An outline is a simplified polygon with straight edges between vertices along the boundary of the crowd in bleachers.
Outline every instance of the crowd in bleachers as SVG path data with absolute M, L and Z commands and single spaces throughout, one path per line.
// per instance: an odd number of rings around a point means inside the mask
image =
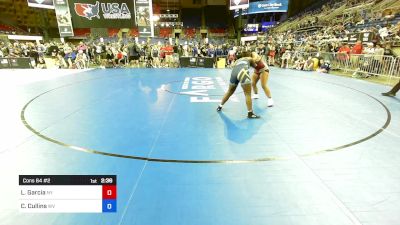
M 12 58 L 23 57 L 29 57 L 34 59 L 35 68 L 44 68 L 49 65 L 53 68 L 77 68 L 79 69 L 91 67 L 111 68 L 122 67 L 148 67 L 152 68 L 179 67 L 179 57 L 210 57 L 214 58 L 228 55 L 229 51 L 234 46 L 227 43 L 216 42 L 212 43 L 197 42 L 171 43 L 166 39 L 164 42 L 152 43 L 143 42 L 139 43 L 133 39 L 125 41 L 118 40 L 104 41 L 82 41 L 76 44 L 68 42 L 64 43 L 48 42 L 22 42 L 16 41 L 12 43 L 0 42 L 0 57 L 8 57 Z
M 244 46 L 237 46 L 221 39 L 210 40 L 208 44 L 201 40 L 193 41 L 184 41 L 173 43 L 166 39 L 162 39 L 157 42 L 147 41 L 138 41 L 134 39 L 115 39 L 105 40 L 97 38 L 96 40 L 90 39 L 77 43 L 63 43 L 47 42 L 43 43 L 27 42 L 0 43 L 0 57 L 30 57 L 34 59 L 36 68 L 54 67 L 59 68 L 77 68 L 100 67 L 104 68 L 127 67 L 149 67 L 153 68 L 168 67 L 178 67 L 180 57 L 225 57 L 228 65 L 232 63 L 243 49 L 256 51 L 264 56 L 269 65 L 305 70 L 319 70 L 323 72 L 329 72 L 329 62 L 322 57 L 315 57 L 324 53 L 340 53 L 347 54 L 350 59 L 350 54 L 366 54 L 378 57 L 378 55 L 395 56 L 392 50 L 393 44 L 400 43 L 400 8 L 393 7 L 373 11 L 367 8 L 367 4 L 373 6 L 385 1 L 390 3 L 394 0 L 356 0 L 334 1 L 325 1 L 315 9 L 309 9 L 288 20 L 265 35 L 266 40 L 248 43 Z M 361 42 L 357 40 L 350 42 L 348 35 L 355 33 L 368 33 L 368 41 Z M 350 7 L 360 7 L 360 10 L 346 10 Z M 328 17 L 332 11 L 340 12 Z
M 389 57 L 397 57 L 392 49 L 395 46 L 400 46 L 400 8 L 395 5 L 399 3 L 393 0 L 348 0 L 343 2 L 335 1 L 330 1 L 325 4 L 314 9 L 309 9 L 295 17 L 291 18 L 268 34 L 268 43 L 267 52 L 273 49 L 273 53 L 278 55 L 275 59 L 281 67 L 305 70 L 318 70 L 324 72 L 329 72 L 329 59 L 344 61 L 346 66 L 352 63 L 353 56 L 363 54 L 362 58 L 364 66 L 359 63 L 354 65 L 359 70 L 366 69 L 373 74 L 378 74 L 384 70 L 385 60 Z M 384 5 L 390 5 L 395 7 L 370 8 L 380 3 Z M 376 72 L 373 67 L 378 67 L 382 70 Z M 399 63 L 400 59 L 392 62 Z

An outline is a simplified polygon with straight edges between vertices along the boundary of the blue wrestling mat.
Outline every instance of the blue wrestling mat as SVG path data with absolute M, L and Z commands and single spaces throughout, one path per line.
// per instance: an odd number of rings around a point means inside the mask
M 27 137 L 2 154 L 3 161 L 14 159 L 18 162 L 7 174 L 16 177 L 21 174 L 104 174 L 117 175 L 118 183 L 117 213 L 49 213 L 39 214 L 18 212 L 17 201 L 0 212 L 1 224 L 14 225 L 37 224 L 86 225 L 90 224 L 187 225 L 223 225 L 290 224 L 301 225 L 394 224 L 390 221 L 399 221 L 399 188 L 400 180 L 388 175 L 400 170 L 400 115 L 400 103 L 398 99 L 379 96 L 388 87 L 343 77 L 272 68 L 269 83 L 275 103 L 274 107 L 268 108 L 265 96 L 259 86 L 260 99 L 253 100 L 253 109 L 262 119 L 248 120 L 244 97 L 240 86 L 218 114 L 216 108 L 229 84 L 230 70 L 204 69 L 125 69 L 93 70 L 24 86 L 17 91 L 18 97 L 16 105 L 8 106 L 16 110 L 13 119 L 21 132 L 15 134 Z M 391 199 L 392 204 L 383 205 L 379 215 L 374 211 L 375 204 L 385 199 Z M 382 215 L 388 215 L 384 221 Z

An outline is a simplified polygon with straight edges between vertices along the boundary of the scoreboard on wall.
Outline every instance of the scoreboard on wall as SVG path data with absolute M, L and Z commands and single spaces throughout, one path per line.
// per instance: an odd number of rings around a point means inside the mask
M 112 213 L 117 211 L 117 179 L 116 175 L 19 175 L 19 211 L 25 213 Z

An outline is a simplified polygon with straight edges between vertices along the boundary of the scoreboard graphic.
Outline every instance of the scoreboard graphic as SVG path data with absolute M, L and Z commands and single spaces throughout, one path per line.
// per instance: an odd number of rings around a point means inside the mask
M 19 211 L 25 213 L 112 213 L 117 211 L 117 179 L 116 175 L 19 175 Z

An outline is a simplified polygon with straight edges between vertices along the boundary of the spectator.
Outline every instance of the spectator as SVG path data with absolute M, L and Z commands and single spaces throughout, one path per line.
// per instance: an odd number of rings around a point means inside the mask
M 138 45 L 134 42 L 128 46 L 128 59 L 131 66 L 135 67 L 139 67 L 139 59 L 140 57 Z
M 76 65 L 77 68 L 79 69 L 83 69 L 87 68 L 87 60 L 88 60 L 86 55 L 82 49 L 80 49 L 77 54 L 76 57 L 75 61 Z
M 352 55 L 354 54 L 358 54 L 356 55 L 362 54 L 363 50 L 363 46 L 361 41 L 359 39 L 351 49 L 351 53 Z
M 44 58 L 45 57 L 39 57 L 38 62 L 36 66 L 37 69 L 46 69 L 46 64 Z
M 360 54 L 362 54 L 363 50 L 363 46 L 361 41 L 359 39 L 351 49 L 350 62 L 352 66 L 357 66 L 359 64 Z
M 234 48 L 230 49 L 232 50 L 229 50 L 227 58 L 227 63 L 229 66 L 233 64 L 235 62 L 236 56 L 236 52 Z
M 281 58 L 282 62 L 281 60 L 281 68 L 288 68 L 288 65 L 291 58 L 291 55 L 289 50 L 288 50 L 284 52 Z
M 276 51 L 275 44 L 273 43 L 271 44 L 269 44 L 269 48 L 268 63 L 270 66 L 274 66 L 275 64 L 275 57 Z
M 392 49 L 392 47 L 390 43 L 386 43 L 385 46 L 384 51 L 384 55 L 387 56 L 394 56 Z
M 309 57 L 308 58 L 304 65 L 304 70 L 307 71 L 313 71 L 314 63 L 314 62 L 311 56 Z
M 154 45 L 152 48 L 152 53 L 153 63 L 153 67 L 158 68 L 162 67 L 161 66 L 160 59 L 160 50 L 158 46 L 159 45 Z
M 165 60 L 165 66 L 168 67 L 172 67 L 172 66 L 174 62 L 173 54 L 174 52 L 173 53 L 173 48 L 170 44 L 166 44 L 164 48 Z
M 389 32 L 387 27 L 386 26 L 382 27 L 378 26 L 379 29 L 378 32 L 381 39 L 381 41 L 383 41 L 389 36 Z
M 384 49 L 381 46 L 381 44 L 376 44 L 374 51 L 374 54 L 371 71 L 376 75 L 382 72 L 382 66 L 384 53 Z
M 303 57 L 300 57 L 295 61 L 294 66 L 293 68 L 297 70 L 303 70 L 305 62 L 305 61 Z
M 338 58 L 339 60 L 345 62 L 346 64 L 349 59 L 350 52 L 351 50 L 348 45 L 349 44 L 345 43 L 339 48 L 338 53 Z
M 107 45 L 106 50 L 106 65 L 104 65 L 108 68 L 114 68 L 116 66 L 115 61 L 115 56 L 113 50 L 110 45 Z
M 327 61 L 322 60 L 324 59 L 320 59 L 319 63 L 320 65 L 318 69 L 317 68 L 317 72 L 325 73 L 329 73 L 330 69 L 330 63 Z
M 64 57 L 67 67 L 71 69 L 73 67 L 73 63 L 74 57 L 75 57 L 71 47 L 70 48 L 69 44 L 65 44 L 63 51 L 65 55 Z
M 360 67 L 356 69 L 357 70 L 353 73 L 353 77 L 360 77 L 360 75 L 365 78 L 368 78 L 370 75 L 371 70 L 372 72 L 372 65 L 374 52 L 373 43 L 369 42 L 368 44 L 367 42 L 367 47 L 363 49 L 363 55 L 364 53 L 363 61 L 360 62 Z

